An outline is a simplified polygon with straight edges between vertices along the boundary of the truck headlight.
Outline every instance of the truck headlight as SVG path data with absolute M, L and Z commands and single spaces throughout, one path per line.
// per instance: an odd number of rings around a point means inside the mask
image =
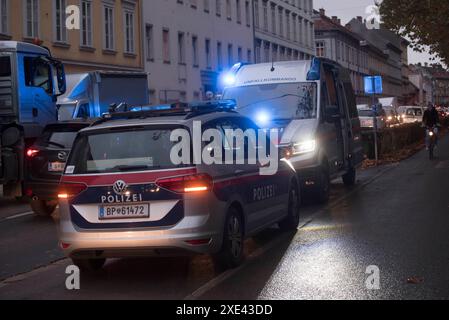
M 316 140 L 310 140 L 306 141 L 294 144 L 293 149 L 293 154 L 296 155 L 305 154 L 313 152 L 316 150 Z

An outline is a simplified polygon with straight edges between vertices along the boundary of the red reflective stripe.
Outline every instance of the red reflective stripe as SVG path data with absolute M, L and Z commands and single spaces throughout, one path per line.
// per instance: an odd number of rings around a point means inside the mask
M 118 180 L 122 180 L 128 184 L 151 183 L 156 182 L 157 179 L 172 177 L 181 175 L 196 174 L 197 170 L 194 168 L 192 169 L 184 169 L 169 171 L 148 172 L 144 172 L 124 174 L 119 174 L 115 173 L 98 175 L 64 175 L 61 180 L 61 183 L 84 183 L 90 186 L 97 186 L 110 185 L 114 184 Z

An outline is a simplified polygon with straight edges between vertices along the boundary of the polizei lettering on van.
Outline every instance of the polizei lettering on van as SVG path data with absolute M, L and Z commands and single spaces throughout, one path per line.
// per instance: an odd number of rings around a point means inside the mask
M 142 194 L 133 194 L 125 195 L 127 194 L 123 195 L 105 195 L 101 196 L 101 202 L 104 203 L 125 203 L 142 202 L 143 198 Z

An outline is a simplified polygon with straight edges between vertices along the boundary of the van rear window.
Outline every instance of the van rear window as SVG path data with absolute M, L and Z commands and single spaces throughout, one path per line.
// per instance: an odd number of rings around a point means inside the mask
M 76 139 L 67 165 L 74 167 L 74 174 L 110 173 L 117 172 L 131 172 L 186 167 L 183 165 L 176 165 L 172 163 L 170 156 L 173 147 L 177 142 L 170 142 L 170 137 L 173 130 L 180 128 L 178 127 L 160 127 L 156 128 L 146 128 L 123 130 L 118 131 L 113 129 L 94 133 L 83 133 Z
M 11 75 L 11 66 L 10 57 L 8 56 L 0 56 L 0 77 L 10 77 Z

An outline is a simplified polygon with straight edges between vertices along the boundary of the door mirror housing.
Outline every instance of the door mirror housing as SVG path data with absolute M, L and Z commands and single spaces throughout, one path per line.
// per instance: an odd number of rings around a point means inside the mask
M 327 122 L 332 123 L 336 121 L 341 118 L 339 107 L 334 105 L 332 105 L 326 107 L 324 113 L 324 120 Z

